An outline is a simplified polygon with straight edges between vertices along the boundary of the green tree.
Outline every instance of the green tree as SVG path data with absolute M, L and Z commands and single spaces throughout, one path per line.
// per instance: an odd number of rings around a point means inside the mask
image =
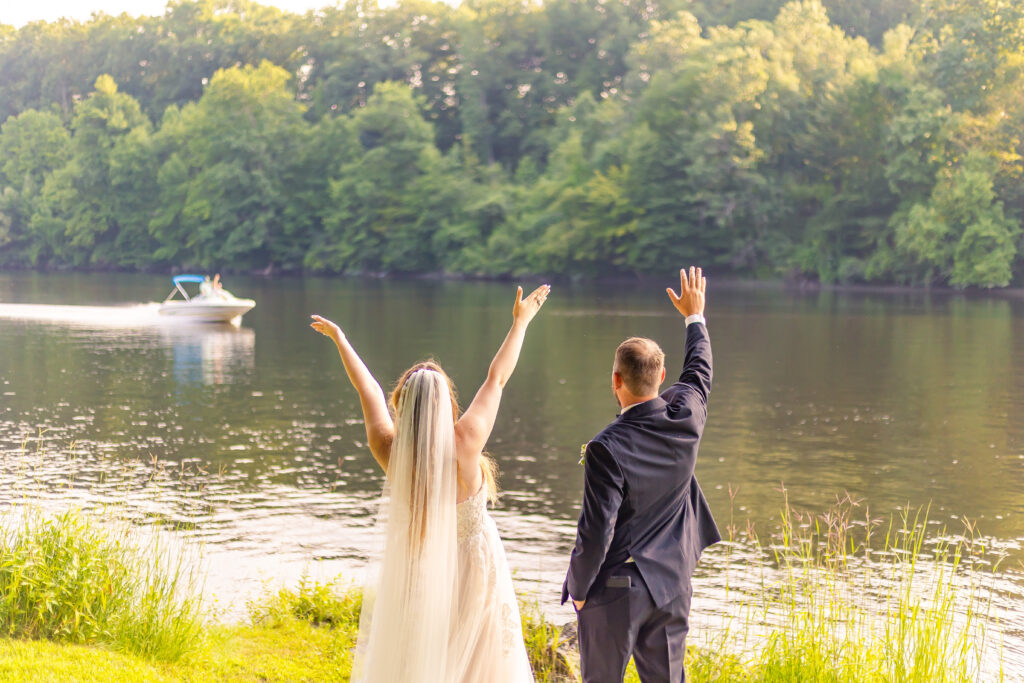
M 493 232 L 488 246 L 489 260 L 498 273 L 545 272 L 567 272 L 592 275 L 603 275 L 632 271 L 631 253 L 641 212 L 632 202 L 630 194 L 633 181 L 625 158 L 623 128 L 628 125 L 622 107 L 615 101 L 598 102 L 586 92 L 574 106 L 565 108 L 552 135 L 554 148 L 546 170 L 521 191 L 517 210 L 511 212 L 506 224 Z M 521 177 L 530 171 L 524 168 Z
M 924 284 L 949 282 L 955 286 L 1005 287 L 1011 279 L 1011 266 L 1016 254 L 1015 238 L 1020 230 L 1004 216 L 1002 203 L 997 200 L 993 190 L 992 161 L 976 153 L 968 156 L 964 163 L 956 168 L 940 170 L 937 183 L 928 202 L 915 204 L 896 224 L 896 244 L 899 255 L 909 262 L 906 270 L 914 281 Z
M 164 159 L 156 174 L 160 207 L 148 225 L 159 246 L 154 256 L 159 262 L 208 268 L 295 268 L 301 264 L 316 225 L 317 197 L 325 189 L 323 159 L 311 135 L 313 129 L 303 118 L 305 107 L 293 99 L 286 86 L 289 76 L 283 69 L 266 62 L 257 67 L 232 68 L 215 74 L 201 100 L 180 110 L 169 108 L 156 139 Z
M 1024 4 L 1002 0 L 926 0 L 922 5 L 923 28 L 920 42 L 924 62 L 935 85 L 945 93 L 948 101 L 956 111 L 976 111 L 984 108 L 990 94 L 1007 86 L 1006 77 L 1011 74 L 1006 67 L 1007 57 L 1020 53 L 1024 46 Z
M 38 263 L 38 242 L 30 230 L 30 222 L 46 179 L 56 170 L 62 168 L 70 157 L 71 137 L 57 114 L 29 110 L 7 120 L 0 129 L 0 265 L 13 266 Z
M 379 83 L 364 108 L 357 109 L 345 123 L 345 149 L 340 151 L 344 158 L 329 186 L 329 205 L 324 209 L 323 228 L 306 257 L 306 265 L 313 270 L 352 272 L 381 271 L 429 271 L 439 268 L 440 259 L 431 246 L 433 237 L 448 210 L 444 196 L 426 190 L 435 186 L 445 177 L 445 166 L 433 140 L 431 127 L 420 115 L 422 105 L 402 83 Z
M 643 213 L 629 259 L 631 267 L 642 271 L 673 261 L 692 260 L 740 266 L 756 257 L 749 250 L 770 218 L 763 211 L 769 189 L 757 168 L 765 155 L 754 134 L 754 121 L 759 99 L 767 90 L 771 76 L 762 52 L 750 49 L 746 41 L 771 41 L 770 28 L 760 23 L 743 29 L 723 30 L 706 43 L 697 46 L 672 68 L 654 73 L 636 106 L 636 121 L 627 147 L 630 151 L 626 162 L 633 177 L 631 202 Z
M 808 278 L 826 282 L 905 282 L 996 287 L 1024 276 L 1024 94 L 1024 5 L 1003 0 L 657 0 L 470 0 L 457 7 L 421 0 L 383 7 L 373 0 L 353 0 L 301 16 L 247 0 L 173 0 L 162 17 L 107 16 L 0 28 L 0 179 L 0 266 L 181 267 L 334 271 L 436 271 L 489 274 L 536 271 L 582 274 L 645 272 L 693 259 L 743 274 Z
M 107 75 L 97 78 L 94 92 L 75 107 L 72 123 L 71 155 L 67 163 L 46 178 L 31 224 L 32 231 L 39 233 L 45 254 L 54 262 L 80 266 L 107 267 L 119 264 L 120 258 L 115 247 L 121 228 L 119 219 L 121 206 L 125 198 L 111 192 L 110 164 L 112 152 L 120 140 L 136 129 L 140 129 L 139 135 L 147 135 L 151 126 L 136 101 L 129 96 L 119 92 L 113 79 Z
M 424 116 L 433 125 L 437 142 L 444 150 L 454 145 L 459 135 L 458 100 L 455 84 L 461 63 L 457 51 L 458 38 L 453 9 L 444 4 L 419 0 L 405 0 L 392 7 L 383 9 L 374 2 L 350 2 L 341 7 L 325 8 L 318 22 L 308 22 L 301 50 L 305 58 L 297 70 L 301 97 L 310 99 L 314 116 L 347 114 L 366 104 L 367 97 L 381 81 L 406 82 L 419 97 Z
M 522 249 L 490 249 L 494 237 L 506 227 L 515 215 L 523 190 L 521 186 L 509 181 L 502 168 L 492 165 L 483 165 L 471 159 L 464 162 L 458 158 L 457 149 L 443 159 L 443 171 L 423 178 L 418 186 L 444 209 L 431 242 L 438 259 L 438 267 L 446 272 L 482 275 L 502 275 L 518 271 L 510 266 L 511 258 L 522 254 Z M 530 162 L 523 162 L 519 167 L 525 172 Z

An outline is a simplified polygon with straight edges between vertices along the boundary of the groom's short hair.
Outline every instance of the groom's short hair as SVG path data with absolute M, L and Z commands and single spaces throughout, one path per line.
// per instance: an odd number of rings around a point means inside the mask
M 629 391 L 637 396 L 644 396 L 656 393 L 661 383 L 661 372 L 664 366 L 664 353 L 658 344 L 651 339 L 639 337 L 631 337 L 620 344 L 616 351 L 613 371 L 619 374 Z

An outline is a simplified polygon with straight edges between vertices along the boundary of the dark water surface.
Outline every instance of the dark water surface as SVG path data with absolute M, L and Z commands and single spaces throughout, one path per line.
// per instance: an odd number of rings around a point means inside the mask
M 330 342 L 308 329 L 308 314 L 318 312 L 339 322 L 385 388 L 413 361 L 432 355 L 448 369 L 468 402 L 511 322 L 512 284 L 234 277 L 226 283 L 235 294 L 258 301 L 240 327 L 161 325 L 152 308 L 138 304 L 163 298 L 170 284 L 164 275 L 0 274 L 0 499 L 6 508 L 30 500 L 44 505 L 121 503 L 136 519 L 168 523 L 204 542 L 212 590 L 230 610 L 265 581 L 292 581 L 303 572 L 328 575 L 358 567 L 368 546 L 370 512 L 383 478 L 366 451 L 358 402 Z M 994 580 L 1009 665 L 1024 661 L 1019 625 L 1024 622 L 1020 574 L 1024 537 L 1024 299 L 923 293 L 798 293 L 771 286 L 717 288 L 712 277 L 707 311 L 715 358 L 715 382 L 697 475 L 721 524 L 751 521 L 768 529 L 781 508 L 783 482 L 795 506 L 820 511 L 848 491 L 881 516 L 930 503 L 932 525 L 960 533 L 966 516 L 1001 568 Z M 681 365 L 685 327 L 659 285 L 558 285 L 529 333 L 516 374 L 508 385 L 489 449 L 501 466 L 504 497 L 496 515 L 521 586 L 534 589 L 557 616 L 566 616 L 554 603 L 572 541 L 581 488 L 580 445 L 616 415 L 608 378 L 613 350 L 626 335 L 650 336 L 663 344 L 671 377 Z M 713 596 L 724 556 L 717 548 L 706 556 L 696 588 L 710 596 L 694 605 L 706 614 L 729 610 Z

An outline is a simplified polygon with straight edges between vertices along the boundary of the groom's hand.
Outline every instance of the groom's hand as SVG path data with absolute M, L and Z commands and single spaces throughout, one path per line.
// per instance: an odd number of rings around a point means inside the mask
M 579 601 L 574 599 L 573 603 L 577 611 L 581 610 L 584 607 L 586 600 Z
M 680 270 L 680 291 L 679 295 L 671 288 L 665 288 L 673 305 L 684 317 L 696 314 L 703 314 L 705 306 L 706 279 L 702 274 L 702 268 L 690 266 L 689 271 L 685 269 Z

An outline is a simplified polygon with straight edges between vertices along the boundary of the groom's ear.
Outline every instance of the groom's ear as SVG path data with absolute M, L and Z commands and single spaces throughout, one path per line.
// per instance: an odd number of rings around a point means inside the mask
M 623 380 L 621 374 L 613 371 L 612 378 L 612 385 L 613 389 L 617 391 L 621 388 L 623 384 Z
M 660 378 L 659 382 L 659 386 L 663 383 L 666 377 L 666 368 L 663 366 L 661 370 Z

